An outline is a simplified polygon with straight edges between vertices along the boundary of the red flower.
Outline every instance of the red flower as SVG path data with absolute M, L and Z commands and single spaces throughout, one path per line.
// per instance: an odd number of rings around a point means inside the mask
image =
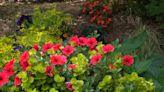
M 134 58 L 133 57 L 129 55 L 125 55 L 123 58 L 123 64 L 127 66 L 131 66 L 133 64 L 134 60 Z
M 101 22 L 101 23 L 103 26 L 105 22 L 104 21 L 103 19 Z
M 98 49 L 94 48 L 90 48 L 89 50 L 91 51 L 95 51 L 98 52 Z
M 87 6 L 89 3 L 88 2 L 84 2 L 84 6 Z
M 95 65 L 100 62 L 100 61 L 102 57 L 100 54 L 98 54 L 96 55 L 91 57 L 91 64 L 94 65 Z
M 79 45 L 83 46 L 83 44 L 84 46 L 87 40 L 85 37 L 80 37 L 79 40 Z
M 5 67 L 4 67 L 2 71 L 3 72 L 8 76 L 12 76 L 14 74 L 14 70 L 13 67 L 9 66 Z
M 102 18 L 104 16 L 100 15 L 99 18 Z
M 77 66 L 77 64 L 69 64 L 68 67 L 70 69 L 75 69 Z
M 2 72 L 0 72 L 0 87 L 7 83 L 8 81 L 8 77 L 6 73 Z
M 71 46 L 66 46 L 66 47 L 62 49 L 63 54 L 68 55 L 66 56 L 70 56 L 74 51 L 74 48 Z
M 113 13 L 110 11 L 108 11 L 108 14 L 111 15 Z
M 104 6 L 104 9 L 107 10 L 109 9 L 109 6 Z
M 114 50 L 114 47 L 110 44 L 108 44 L 104 46 L 103 45 L 102 50 L 105 54 L 106 53 L 110 52 Z
M 37 51 L 39 50 L 39 46 L 40 45 L 36 44 L 32 46 L 33 49 Z
M 94 12 L 92 9 L 89 13 L 89 14 L 93 14 Z
M 108 18 L 108 21 L 111 22 L 112 20 L 112 18 Z
M 67 58 L 65 56 L 61 55 L 54 55 L 50 57 L 50 60 L 53 65 L 62 65 L 66 63 L 67 62 Z
M 47 75 L 51 77 L 53 77 L 53 67 L 51 66 L 46 66 L 45 73 Z
M 97 40 L 94 38 L 88 38 L 86 42 L 86 45 L 90 47 L 91 48 L 92 48 L 97 44 Z
M 21 54 L 20 58 L 20 62 L 24 62 L 28 60 L 29 56 L 29 52 L 27 50 L 22 54 Z
M 53 47 L 54 52 L 55 52 L 59 49 L 61 49 L 59 48 L 63 45 L 59 44 L 55 44 Z
M 79 41 L 78 38 L 78 36 L 76 35 L 71 38 L 69 40 L 70 44 L 72 42 L 76 44 L 77 46 Z
M 86 8 L 85 6 L 82 11 L 84 13 L 85 13 L 87 9 Z
M 75 89 L 71 86 L 73 86 L 70 82 L 66 82 L 65 84 L 67 89 L 71 91 L 73 91 Z
M 29 66 L 30 66 L 29 62 L 25 61 L 26 62 L 20 62 L 20 64 L 23 70 L 26 71 Z
M 42 49 L 45 53 L 46 52 L 53 47 L 53 44 L 47 43 L 43 46 L 42 45 Z
M 15 76 L 14 79 L 14 85 L 17 86 L 21 85 L 21 79 L 17 76 Z
M 11 59 L 5 66 L 6 67 L 11 67 L 9 66 L 13 67 L 14 65 L 15 59 Z
M 101 20 L 97 20 L 97 24 L 100 24 L 101 22 Z
M 22 54 L 21 55 L 20 60 L 20 64 L 24 71 L 26 71 L 27 67 L 31 66 L 30 65 L 28 62 L 29 57 L 29 53 L 30 52 L 26 51 Z
M 92 9 L 93 7 L 93 5 L 91 4 L 89 4 L 89 8 Z

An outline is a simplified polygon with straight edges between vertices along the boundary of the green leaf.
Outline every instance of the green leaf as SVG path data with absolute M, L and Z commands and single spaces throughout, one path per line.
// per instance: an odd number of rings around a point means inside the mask
M 136 61 L 134 65 L 135 65 L 135 68 L 138 74 L 140 74 L 148 70 L 152 62 L 152 59 L 148 59 L 150 60 L 142 61 Z
M 147 36 L 146 32 L 142 32 L 137 35 L 124 41 L 122 44 L 122 47 L 120 48 L 121 52 L 126 53 L 132 52 L 133 51 L 140 47 L 144 42 L 146 40 L 146 36 Z
M 51 92 L 60 92 L 58 91 L 54 88 L 52 88 L 48 91 Z

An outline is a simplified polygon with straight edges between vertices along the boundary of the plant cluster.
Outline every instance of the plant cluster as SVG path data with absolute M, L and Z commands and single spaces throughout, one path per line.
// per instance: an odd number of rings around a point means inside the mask
M 84 2 L 84 5 L 82 7 L 82 13 L 86 15 L 86 17 L 88 17 L 89 22 L 92 23 L 96 24 L 98 26 L 106 27 L 110 27 L 112 22 L 112 18 L 111 17 L 112 13 L 111 9 L 111 5 L 107 4 L 104 3 L 99 0 L 95 0 L 94 2 Z
M 135 92 L 153 92 L 154 86 L 152 81 L 148 81 L 143 78 L 138 76 L 136 73 L 132 73 L 128 74 L 124 69 L 125 67 L 128 68 L 132 67 L 132 66 L 135 61 L 134 57 L 130 55 L 126 55 L 122 54 L 119 50 L 119 46 L 114 44 L 103 44 L 92 37 L 89 38 L 74 36 L 67 42 L 62 44 L 45 43 L 44 45 L 35 44 L 29 49 L 24 51 L 20 56 L 19 60 L 12 59 L 7 63 L 5 65 L 1 70 L 0 75 L 0 86 L 1 86 L 0 90 L 4 92 L 8 90 L 12 92 L 18 92 L 22 91 L 29 92 L 38 92 L 42 91 L 57 92 L 66 92 L 70 91 L 77 92 L 86 92 L 90 91 L 99 92 L 110 92 L 108 91 L 117 92 L 122 92 L 126 91 Z

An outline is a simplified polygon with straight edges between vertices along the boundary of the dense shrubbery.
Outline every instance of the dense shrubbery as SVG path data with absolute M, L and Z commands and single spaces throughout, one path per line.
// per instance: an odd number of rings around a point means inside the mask
M 129 90 L 135 92 L 142 91 L 149 92 L 153 92 L 154 88 L 152 81 L 146 81 L 144 78 L 140 77 L 135 73 L 128 74 L 123 68 L 131 68 L 135 60 L 132 56 L 128 55 L 124 55 L 119 52 L 119 45 L 103 44 L 101 42 L 97 42 L 95 38 L 89 38 L 73 36 L 68 42 L 64 43 L 65 45 L 60 44 L 47 43 L 42 46 L 36 44 L 30 49 L 23 52 L 20 56 L 19 60 L 12 59 L 7 63 L 5 65 L 3 69 L 1 70 L 0 75 L 1 80 L 0 81 L 1 91 L 5 91 L 8 90 L 12 92 L 15 91 L 37 92 L 41 91 L 58 92 L 62 91 L 63 92 L 73 91 L 76 92 L 84 92 L 88 91 L 103 92 L 109 91 L 116 92 L 120 92 Z

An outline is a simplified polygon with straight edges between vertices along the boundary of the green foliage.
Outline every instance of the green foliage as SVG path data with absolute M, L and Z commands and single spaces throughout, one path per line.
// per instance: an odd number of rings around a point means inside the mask
M 114 92 L 128 92 L 126 91 L 131 92 L 153 92 L 154 86 L 151 80 L 150 81 L 146 81 L 144 78 L 140 77 L 135 73 L 131 73 L 133 74 L 127 74 L 123 77 L 122 77 L 119 79 L 118 80 L 116 84 L 116 87 Z
M 146 39 L 146 34 L 147 36 L 146 32 L 142 31 L 144 32 L 141 32 L 130 38 L 129 38 L 122 43 L 122 47 L 120 48 L 122 52 L 126 53 L 124 54 L 131 52 L 132 52 L 141 47 L 144 43 Z
M 14 37 L 4 37 L 6 36 L 0 38 L 0 61 L 1 65 L 0 63 L 0 68 L 12 58 L 18 58 L 18 57 L 20 53 L 17 51 L 15 51 L 13 50 L 14 46 L 13 46 L 15 42 L 13 38 Z
M 39 32 L 35 31 L 37 32 L 33 31 L 35 32 L 31 32 L 27 30 L 23 32 L 24 34 L 20 36 L 17 36 L 17 43 L 22 45 L 26 47 L 27 47 L 31 46 L 35 44 L 40 44 L 38 43 L 43 44 L 46 42 L 49 43 L 47 42 L 52 43 L 54 42 L 55 43 L 62 42 L 62 39 L 58 39 L 57 41 L 57 38 L 55 36 L 51 35 L 47 32 Z
M 164 1 L 162 0 L 128 0 L 132 2 L 127 4 L 129 4 L 129 7 L 127 8 L 131 8 L 131 11 L 135 14 L 141 16 L 145 18 L 147 18 L 147 17 L 151 19 L 155 19 L 157 21 L 161 21 L 161 23 L 164 19 L 164 10 L 163 12 L 164 8 Z
M 68 31 L 67 27 L 71 21 L 71 16 L 69 15 L 67 15 L 62 12 L 55 9 L 43 10 L 40 8 L 36 8 L 33 13 L 32 16 L 32 24 L 25 23 L 24 28 L 25 26 L 25 29 L 29 29 L 28 31 L 38 32 L 42 32 L 44 31 L 48 33 L 48 34 L 52 34 L 54 36 L 59 36 Z M 26 31 L 28 30 L 24 30 Z

